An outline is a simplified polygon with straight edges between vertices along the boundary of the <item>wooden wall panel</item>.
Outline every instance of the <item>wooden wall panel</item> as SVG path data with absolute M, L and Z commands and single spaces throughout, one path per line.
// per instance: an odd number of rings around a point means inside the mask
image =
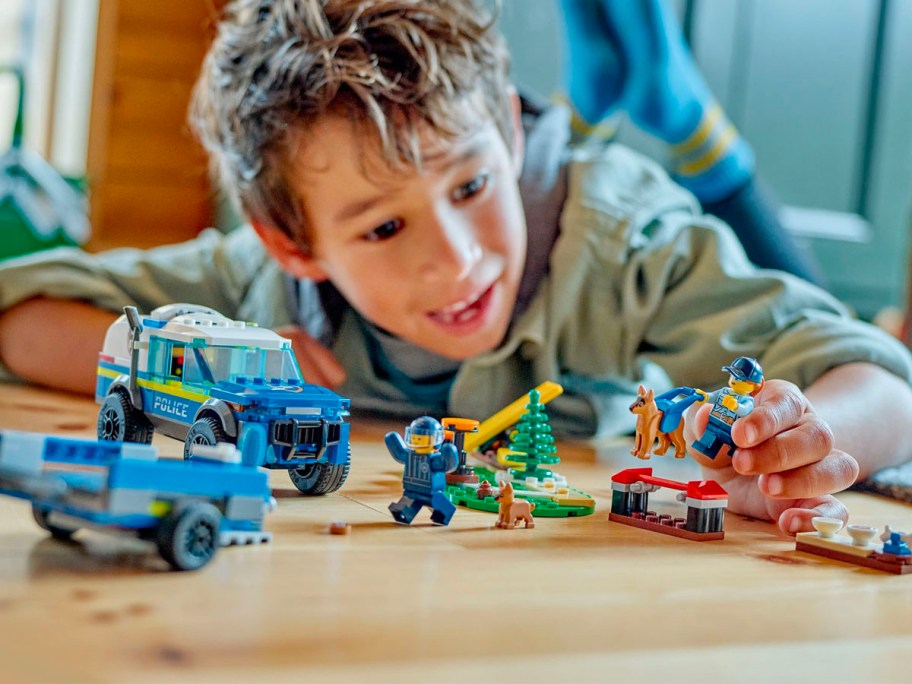
M 96 251 L 125 246 L 146 248 L 158 245 L 179 242 L 194 236 L 197 231 L 188 231 L 187 226 L 199 226 L 201 230 L 209 225 L 201 218 L 210 216 L 212 210 L 208 195 L 199 191 L 198 187 L 188 184 L 184 186 L 151 182 L 140 183 L 112 181 L 93 192 L 93 216 L 97 216 L 103 224 L 117 226 L 119 231 L 93 236 L 92 247 Z
M 94 250 L 133 245 L 145 247 L 188 239 L 214 223 L 214 193 L 209 182 L 205 155 L 188 128 L 187 113 L 191 90 L 214 29 L 214 18 L 221 3 L 214 0 L 100 0 L 98 31 L 87 166 L 93 234 L 87 248 Z

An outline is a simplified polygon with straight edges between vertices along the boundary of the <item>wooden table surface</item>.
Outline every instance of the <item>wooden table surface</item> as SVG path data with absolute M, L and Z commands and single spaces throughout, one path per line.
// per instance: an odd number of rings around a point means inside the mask
M 619 442 L 597 449 L 562 444 L 559 471 L 598 500 L 595 515 L 576 519 L 538 519 L 534 530 L 494 530 L 493 515 L 460 509 L 447 529 L 430 525 L 426 510 L 410 528 L 394 524 L 386 507 L 401 494 L 401 470 L 382 446 L 383 425 L 354 420 L 352 475 L 339 493 L 317 498 L 297 497 L 284 472 L 271 474 L 279 509 L 266 520 L 274 541 L 264 546 L 223 549 L 209 566 L 196 573 L 169 573 L 151 547 L 132 539 L 82 531 L 71 544 L 52 540 L 34 524 L 27 502 L 0 496 L 0 681 L 205 682 L 321 681 L 466 681 L 517 682 L 912 681 L 912 576 L 893 576 L 801 554 L 768 523 L 727 515 L 725 541 L 694 543 L 608 522 L 611 473 L 638 465 Z M 1 387 L 0 427 L 93 438 L 96 407 L 90 400 L 26 387 Z M 850 492 L 843 496 L 857 523 L 912 527 L 912 508 L 889 500 Z M 654 457 L 657 475 L 686 480 L 696 476 L 691 463 Z M 162 454 L 179 456 L 180 443 L 156 436 Z M 351 523 L 350 536 L 328 535 L 330 521 Z M 672 496 L 663 491 L 652 500 L 672 506 Z

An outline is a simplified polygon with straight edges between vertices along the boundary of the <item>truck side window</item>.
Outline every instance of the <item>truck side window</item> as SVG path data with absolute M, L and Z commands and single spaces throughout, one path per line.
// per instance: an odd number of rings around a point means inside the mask
M 206 383 L 211 383 L 214 381 L 211 373 L 208 367 L 206 359 L 201 349 L 196 346 L 191 346 L 186 349 L 184 357 L 183 378 L 183 382 L 199 385 Z
M 166 370 L 169 364 L 165 362 L 169 355 L 169 344 L 161 338 L 154 336 L 150 336 L 148 370 L 151 375 L 156 376 L 160 379 L 166 375 Z
M 185 349 L 183 345 L 174 345 L 171 350 L 169 375 L 180 378 L 183 376 L 184 356 Z

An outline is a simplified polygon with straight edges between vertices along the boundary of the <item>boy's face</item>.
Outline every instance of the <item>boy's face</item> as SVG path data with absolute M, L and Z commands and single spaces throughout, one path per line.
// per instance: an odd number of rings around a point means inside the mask
M 299 277 L 330 280 L 357 311 L 380 328 L 450 359 L 463 360 L 494 349 L 504 338 L 516 300 L 526 252 L 526 227 L 517 181 L 521 152 L 509 150 L 493 123 L 482 126 L 445 148 L 429 134 L 423 141 L 424 169 L 388 170 L 376 141 L 360 139 L 347 119 L 328 115 L 311 128 L 296 158 L 296 191 L 303 199 L 309 231 L 310 257 L 290 242 L 283 246 L 277 230 L 258 229 L 273 254 L 288 271 Z

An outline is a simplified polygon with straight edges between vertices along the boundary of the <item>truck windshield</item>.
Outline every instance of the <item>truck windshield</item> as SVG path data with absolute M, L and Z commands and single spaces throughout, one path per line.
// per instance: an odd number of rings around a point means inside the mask
M 261 377 L 267 380 L 276 378 L 281 379 L 303 379 L 291 349 L 271 349 L 213 346 L 202 349 L 213 381 L 235 381 L 240 375 L 250 378 Z

